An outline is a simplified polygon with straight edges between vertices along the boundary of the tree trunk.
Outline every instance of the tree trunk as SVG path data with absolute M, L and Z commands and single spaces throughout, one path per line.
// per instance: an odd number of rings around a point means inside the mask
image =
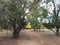
M 14 32 L 13 31 L 13 36 L 16 40 L 19 36 L 19 34 L 22 28 L 25 24 L 24 20 L 21 19 L 19 20 L 23 20 L 22 21 L 18 23 L 18 22 L 14 20 L 13 24 L 13 28 Z M 24 25 L 23 26 L 23 24 L 24 24 Z
M 35 31 L 37 32 L 37 29 L 35 27 L 34 30 Z
M 14 29 L 13 36 L 16 40 L 19 36 L 19 34 L 22 28 L 22 25 L 19 24 L 17 28 L 15 26 Z
M 56 35 L 59 36 L 59 27 L 56 27 Z
M 19 36 L 20 30 L 14 30 L 13 35 L 13 36 L 16 40 Z
M 14 38 L 17 39 L 18 35 L 16 30 L 14 30 L 13 35 Z
M 59 35 L 59 31 L 58 20 L 59 12 L 60 10 L 57 10 L 56 12 L 56 6 L 54 0 L 52 0 L 52 2 L 54 6 L 54 14 L 55 18 L 56 28 L 56 35 L 58 36 Z

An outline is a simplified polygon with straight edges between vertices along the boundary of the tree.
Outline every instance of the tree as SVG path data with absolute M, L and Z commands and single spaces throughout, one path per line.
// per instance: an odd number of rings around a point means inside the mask
M 54 0 L 52 0 L 52 2 L 54 6 L 54 13 L 55 19 L 54 17 L 55 21 L 55 25 L 56 24 L 55 26 L 56 28 L 56 35 L 59 35 L 59 26 L 58 19 L 60 8 L 57 10 L 56 7 Z
M 33 0 L 34 1 L 28 0 L 6 0 L 8 1 L 4 0 L 0 0 L 1 4 L 0 5 L 0 18 L 1 16 L 0 20 L 0 24 L 1 28 L 8 29 L 13 29 L 13 34 L 14 38 L 18 38 L 19 37 L 19 33 L 23 27 L 26 23 L 25 21 L 25 17 L 28 13 L 32 11 L 32 8 L 33 10 L 35 6 L 34 5 L 38 6 L 35 4 L 38 4 L 40 0 L 35 0 L 37 1 Z M 28 8 L 29 12 L 27 13 L 26 11 Z M 33 6 L 34 7 L 31 6 L 32 4 Z M 6 26 L 5 27 L 5 25 L 6 25 Z
M 56 27 L 56 35 L 59 35 L 59 25 L 60 27 L 59 22 L 59 18 L 58 20 L 60 9 L 59 5 L 57 5 L 56 6 L 56 1 L 54 0 L 47 0 L 45 1 L 48 5 L 49 2 L 52 2 L 54 8 L 53 11 L 53 16 L 52 14 L 53 18 L 53 23 L 52 23 L 53 25 L 54 22 L 54 27 Z M 51 24 L 51 27 L 53 26 Z M 56 7 L 58 6 L 58 8 Z
M 25 10 L 24 10 L 26 8 L 26 1 L 23 0 L 23 1 L 22 0 L 18 0 L 18 1 L 17 0 L 11 0 L 7 2 L 2 1 L 3 3 L 1 4 L 2 6 L 1 6 L 2 7 L 1 10 L 0 10 L 1 12 L 0 12 L 1 20 L 0 20 L 0 23 L 1 23 L 1 28 L 8 29 L 10 28 L 11 29 L 12 28 L 13 29 L 13 36 L 14 36 L 14 38 L 18 38 L 19 35 L 19 33 L 24 25 L 25 25 L 25 22 L 24 21 L 25 19 L 24 19 L 24 16 L 25 16 Z M 4 25 L 6 25 L 5 27 Z M 23 4 L 23 7 L 22 7 Z M 20 4 L 20 3 L 22 3 Z M 16 2 L 17 1 L 17 2 Z M 4 13 L 4 14 L 3 14 Z

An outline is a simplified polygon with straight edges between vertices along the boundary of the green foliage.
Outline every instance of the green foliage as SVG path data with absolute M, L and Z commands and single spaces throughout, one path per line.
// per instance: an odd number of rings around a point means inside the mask
M 1 26 L 1 28 L 7 29 L 7 28 L 13 27 L 13 23 L 15 23 L 15 24 L 17 23 L 17 24 L 22 24 L 24 20 L 23 20 L 23 18 L 21 18 L 21 16 L 24 16 L 24 10 L 22 10 L 22 8 L 26 8 L 26 7 L 22 7 L 22 5 L 25 3 L 22 3 L 22 2 L 26 2 L 26 1 L 23 1 L 21 2 L 21 5 L 19 5 L 20 1 L 18 0 L 18 1 L 17 0 L 11 0 L 7 2 L 6 3 L 3 1 L 3 3 L 0 4 L 0 26 Z M 16 2 L 17 1 L 17 2 Z M 23 20 L 23 21 L 22 21 Z M 5 25 L 6 25 L 6 26 Z
M 16 22 L 17 24 L 22 26 L 23 22 L 24 22 L 24 17 L 25 17 L 25 15 L 27 15 L 26 10 L 29 9 L 30 12 L 33 12 L 31 10 L 35 8 L 33 7 L 32 6 L 36 5 L 35 7 L 37 7 L 37 5 L 36 4 L 38 4 L 40 2 L 36 0 L 36 1 L 34 1 L 32 2 L 31 0 L 8 0 L 6 1 L 6 0 L 3 0 L 4 1 L 0 0 L 1 3 L 0 3 L 0 26 L 1 26 L 1 28 L 4 28 L 6 24 L 6 28 L 8 28 L 9 27 L 10 28 L 10 27 L 13 28 L 13 25 L 15 25 L 16 28 Z M 31 5 L 33 5 L 31 6 Z
M 30 22 L 32 26 L 32 28 L 41 28 L 42 25 L 42 20 L 43 20 L 43 18 L 47 18 L 48 14 L 49 13 L 48 10 L 43 7 L 38 6 L 39 8 L 36 8 L 35 10 L 33 10 L 33 12 L 30 15 L 27 16 L 28 19 L 27 19 L 27 22 Z M 39 16 L 40 17 L 40 20 L 39 21 L 37 20 Z M 40 21 L 40 22 L 39 22 Z
M 39 7 L 39 12 L 42 17 L 46 18 L 47 17 L 49 12 L 48 11 L 48 10 L 43 7 Z
M 49 29 L 55 28 L 55 24 L 51 23 L 43 23 L 44 26 Z

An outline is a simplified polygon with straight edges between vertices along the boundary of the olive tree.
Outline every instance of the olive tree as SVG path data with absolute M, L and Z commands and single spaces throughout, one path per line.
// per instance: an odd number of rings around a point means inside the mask
M 18 38 L 19 37 L 19 33 L 23 27 L 26 23 L 25 20 L 25 16 L 31 12 L 32 10 L 33 8 L 34 10 L 35 4 L 37 7 L 37 4 L 41 1 L 39 0 L 0 0 L 1 4 L 0 2 L 0 26 L 3 30 L 3 28 L 6 29 L 12 29 L 13 31 L 13 36 L 14 38 Z M 28 9 L 28 13 L 27 11 Z

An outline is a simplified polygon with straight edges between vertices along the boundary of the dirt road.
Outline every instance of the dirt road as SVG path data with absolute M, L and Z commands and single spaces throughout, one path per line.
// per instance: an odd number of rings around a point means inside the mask
M 48 32 L 35 32 L 24 30 L 26 31 L 21 31 L 20 36 L 20 38 L 15 40 L 15 39 L 12 38 L 11 35 L 7 37 L 8 36 L 2 37 L 0 35 L 0 45 L 60 45 L 60 37 L 55 36 L 55 35 Z M 0 33 L 1 35 L 3 34 L 1 33 Z

